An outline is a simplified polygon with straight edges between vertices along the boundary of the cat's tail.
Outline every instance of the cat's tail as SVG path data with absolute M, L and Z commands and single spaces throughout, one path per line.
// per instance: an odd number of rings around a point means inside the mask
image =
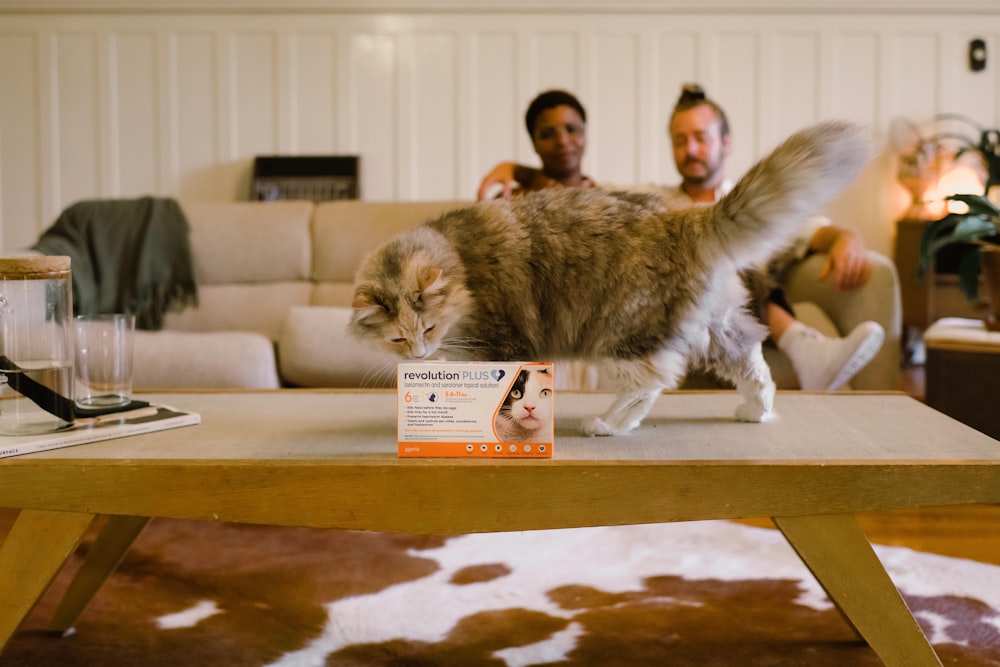
M 822 207 L 834 198 L 858 176 L 871 157 L 871 145 L 867 133 L 858 125 L 842 121 L 828 121 L 803 130 L 791 136 L 758 163 L 713 207 L 710 225 L 716 233 L 721 248 L 740 266 L 763 263 L 785 248 L 804 228 L 810 217 L 817 215 Z

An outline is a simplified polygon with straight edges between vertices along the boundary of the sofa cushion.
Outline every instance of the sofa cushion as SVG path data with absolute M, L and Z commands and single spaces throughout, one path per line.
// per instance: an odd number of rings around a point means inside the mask
M 386 202 L 370 202 L 342 200 L 322 203 L 316 206 L 313 223 L 314 249 L 314 280 L 318 282 L 353 283 L 355 273 L 365 255 L 388 239 L 429 219 L 451 210 L 473 205 L 472 201 Z
M 311 304 L 318 306 L 331 306 L 350 307 L 353 301 L 353 282 L 325 282 L 316 284 L 312 293 Z
M 312 250 L 309 222 L 316 206 L 310 201 L 277 201 L 273 202 L 183 202 L 182 207 L 188 219 L 193 257 L 198 285 L 222 283 L 264 283 L 282 281 L 309 280 L 311 272 Z
M 313 288 L 311 282 L 280 282 L 264 284 L 220 284 L 199 286 L 199 307 L 168 313 L 165 318 L 165 328 L 182 331 L 251 331 L 265 336 L 272 341 L 277 340 L 289 306 L 309 304 Z
M 182 332 L 164 331 L 136 331 L 134 354 L 134 388 L 139 389 L 159 389 L 192 388 L 217 389 L 242 388 L 273 389 L 280 387 L 273 343 L 265 336 L 248 332 Z
M 349 308 L 311 306 L 290 308 L 278 341 L 278 359 L 280 375 L 284 385 L 302 387 L 353 387 L 370 388 L 395 386 L 397 356 L 381 352 L 356 340 L 347 334 L 346 327 L 353 309 Z

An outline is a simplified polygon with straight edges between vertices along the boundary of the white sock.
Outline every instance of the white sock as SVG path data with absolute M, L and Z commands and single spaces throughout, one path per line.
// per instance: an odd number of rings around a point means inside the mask
M 812 331 L 819 335 L 819 332 L 797 320 L 795 320 L 789 325 L 776 342 L 777 347 L 790 356 L 791 352 L 790 348 L 794 348 L 794 341 L 800 335 L 808 331 Z
M 776 342 L 777 346 L 788 356 L 799 378 L 800 388 L 808 390 L 835 390 L 841 388 L 875 356 L 881 347 L 884 337 L 884 330 L 879 324 L 870 321 L 861 323 L 843 338 L 831 338 L 797 321 L 790 325 Z

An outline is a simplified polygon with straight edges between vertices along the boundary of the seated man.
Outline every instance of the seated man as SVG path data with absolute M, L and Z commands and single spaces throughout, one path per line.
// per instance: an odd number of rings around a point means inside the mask
M 768 328 L 770 339 L 790 358 L 803 390 L 835 390 L 841 388 L 878 353 L 884 338 L 884 331 L 878 323 L 869 321 L 859 324 L 843 338 L 827 337 L 796 319 L 775 277 L 791 260 L 812 252 L 824 252 L 829 255 L 820 279 L 832 279 L 837 289 L 851 289 L 866 284 L 870 268 L 863 241 L 850 230 L 831 225 L 827 219 L 817 218 L 804 239 L 786 255 L 775 259 L 766 270 L 746 272 L 746 283 L 753 297 L 752 307 L 759 318 Z M 676 166 L 683 179 L 679 186 L 655 188 L 668 206 L 688 206 L 714 202 L 733 186 L 724 178 L 723 164 L 732 144 L 728 121 L 722 109 L 706 97 L 699 86 L 684 87 L 671 116 L 669 127 Z M 512 181 L 527 190 L 554 185 L 579 185 L 592 182 L 581 174 L 578 160 L 574 171 L 564 166 L 557 179 L 549 175 L 556 173 L 545 165 L 541 171 L 512 163 L 501 163 L 484 178 L 479 190 L 480 200 L 500 182 L 506 197 L 512 192 Z M 532 110 L 529 106 L 528 126 L 536 151 L 545 163 L 546 158 L 535 139 Z M 541 176 L 556 182 L 547 183 Z

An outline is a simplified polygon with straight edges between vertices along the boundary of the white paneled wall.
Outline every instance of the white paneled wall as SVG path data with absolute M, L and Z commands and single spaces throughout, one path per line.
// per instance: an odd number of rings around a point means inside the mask
M 846 117 L 867 124 L 881 139 L 897 114 L 923 122 L 942 110 L 960 112 L 992 127 L 1000 123 L 1000 12 L 907 13 L 896 9 L 827 12 L 788 10 L 688 13 L 671 4 L 671 11 L 583 12 L 463 10 L 457 2 L 437 11 L 312 11 L 141 12 L 124 10 L 30 13 L 0 11 L 0 246 L 5 252 L 29 245 L 65 206 L 81 198 L 168 195 L 209 201 L 247 198 L 252 158 L 259 154 L 360 154 L 363 199 L 380 200 L 473 198 L 480 177 L 495 163 L 509 158 L 536 164 L 523 124 L 523 110 L 537 91 L 562 86 L 577 93 L 588 109 L 590 135 L 585 170 L 598 181 L 623 185 L 677 181 L 664 126 L 682 81 L 699 80 L 729 112 L 735 137 L 729 173 L 735 177 L 789 132 L 823 118 Z M 833 210 L 839 221 L 863 231 L 872 247 L 889 253 L 899 193 L 892 189 L 892 160 L 883 156 Z M 968 41 L 975 36 L 986 40 L 990 60 L 985 72 L 971 73 L 966 66 Z

